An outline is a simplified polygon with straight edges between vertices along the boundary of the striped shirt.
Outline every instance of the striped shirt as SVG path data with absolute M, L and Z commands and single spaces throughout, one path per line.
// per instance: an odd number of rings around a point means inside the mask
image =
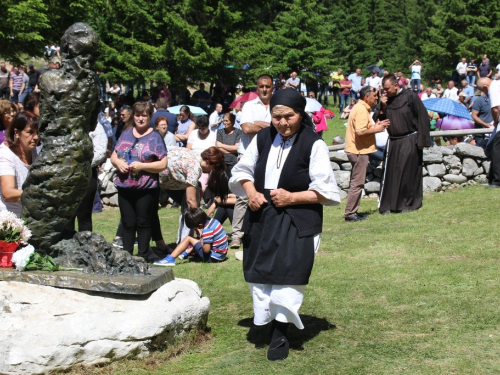
M 203 244 L 212 244 L 211 257 L 221 260 L 225 259 L 228 249 L 228 244 L 226 232 L 219 221 L 215 219 L 209 219 L 206 223 L 204 228 L 202 232 Z
M 22 87 L 23 81 L 23 75 L 20 71 L 19 74 L 12 73 L 10 76 L 10 78 L 12 82 L 12 90 L 20 91 Z

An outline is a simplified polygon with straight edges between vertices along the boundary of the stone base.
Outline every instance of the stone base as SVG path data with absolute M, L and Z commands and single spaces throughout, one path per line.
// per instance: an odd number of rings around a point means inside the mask
M 12 268 L 0 268 L 0 281 L 15 281 L 48 286 L 76 289 L 108 293 L 129 294 L 148 294 L 174 279 L 174 275 L 172 269 L 166 268 L 151 267 L 149 271 L 152 275 L 124 275 L 108 276 L 92 274 L 88 274 L 76 271 L 59 271 L 55 272 L 39 271 L 26 271 L 20 272 Z
M 164 285 L 154 292 L 146 296 L 128 295 L 105 295 L 95 293 L 15 282 L 0 281 L 0 374 L 38 374 L 56 370 L 65 370 L 77 364 L 89 365 L 108 362 L 125 357 L 143 358 L 155 350 L 162 350 L 171 345 L 186 332 L 206 327 L 210 303 L 207 297 L 202 297 L 198 285 L 191 280 L 175 279 Z

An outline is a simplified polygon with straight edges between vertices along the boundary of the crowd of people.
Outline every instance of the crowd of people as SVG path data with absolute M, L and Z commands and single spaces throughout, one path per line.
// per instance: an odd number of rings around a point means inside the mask
M 132 254 L 136 241 L 139 256 L 158 266 L 175 266 L 177 260 L 198 257 L 204 262 L 218 263 L 226 260 L 228 248 L 244 248 L 243 259 L 244 278 L 249 284 L 254 306 L 254 324 L 259 325 L 272 324 L 272 341 L 267 354 L 269 360 L 282 360 L 288 356 L 289 346 L 287 334 L 289 324 L 304 328 L 298 313 L 319 245 L 322 228 L 322 205 L 340 204 L 339 191 L 331 167 L 328 149 L 320 134 L 326 128 L 326 118 L 334 115 L 324 108 L 308 114 L 306 101 L 316 97 L 326 105 L 330 93 L 347 123 L 345 151 L 352 166 L 350 189 L 344 216 L 346 221 L 361 221 L 367 217 L 358 212 L 370 154 L 380 153 L 375 134 L 386 133 L 383 176 L 380 193 L 379 212 L 383 214 L 415 211 L 422 206 L 422 148 L 431 146 L 431 120 L 438 118 L 426 110 L 422 102 L 433 97 L 444 97 L 461 103 L 470 110 L 478 126 L 488 127 L 499 123 L 500 81 L 492 81 L 485 68 L 457 65 L 458 85 L 452 79 L 444 91 L 437 75 L 429 87 L 423 88 L 421 82 L 422 63 L 416 59 L 410 66 L 412 77 L 408 80 L 400 70 L 392 74 L 383 70 L 383 60 L 379 57 L 372 74 L 365 79 L 360 68 L 349 74 L 340 69 L 331 75 L 330 84 L 305 85 L 294 71 L 288 79 L 264 74 L 256 78 L 256 97 L 240 103 L 230 111 L 229 104 L 244 93 L 242 85 L 222 89 L 218 95 L 208 93 L 202 83 L 187 102 L 171 91 L 167 83 L 157 86 L 151 96 L 144 88 L 139 97 L 134 98 L 132 84 L 125 88 L 118 84 L 101 86 L 104 99 L 95 129 L 90 135 L 94 146 L 91 181 L 86 196 L 62 235 L 66 238 L 73 236 L 78 220 L 78 231 L 92 230 L 92 209 L 97 195 L 99 166 L 108 158 L 117 171 L 115 180 L 121 217 L 113 244 Z M 43 73 L 32 68 L 15 67 L 10 71 L 0 64 L 0 143 L 0 209 L 7 209 L 20 215 L 22 186 L 30 167 L 43 147 L 38 134 L 39 100 L 38 86 Z M 161 195 L 166 195 L 181 208 L 175 249 L 169 248 L 164 240 L 158 212 Z M 492 163 L 491 185 L 500 187 L 500 163 Z M 209 111 L 210 115 L 193 115 L 196 107 Z M 231 233 L 227 234 L 222 225 L 227 218 L 231 223 Z M 485 95 L 476 98 L 474 84 Z M 477 81 L 468 75 L 472 71 L 480 77 Z M 173 101 L 184 104 L 174 111 Z M 495 136 L 494 147 L 500 148 L 500 141 Z

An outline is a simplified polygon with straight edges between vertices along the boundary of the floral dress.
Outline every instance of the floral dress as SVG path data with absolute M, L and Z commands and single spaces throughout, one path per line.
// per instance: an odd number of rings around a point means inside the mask
M 180 147 L 172 146 L 167 148 L 167 159 L 168 161 L 167 168 L 159 174 L 160 186 L 162 189 L 169 190 L 183 190 L 190 185 L 196 187 L 199 179 L 202 173 L 199 154 L 195 151 Z

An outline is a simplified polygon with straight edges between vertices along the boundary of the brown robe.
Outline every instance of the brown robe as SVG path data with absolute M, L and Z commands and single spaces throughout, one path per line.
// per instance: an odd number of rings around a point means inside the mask
M 404 89 L 395 96 L 389 98 L 385 112 L 376 111 L 374 115 L 375 120 L 390 119 L 390 125 L 387 130 L 389 134 L 389 139 L 385 150 L 384 167 L 381 185 L 379 205 L 379 212 L 383 213 L 388 211 L 393 212 L 413 211 L 421 207 L 423 198 L 423 179 L 422 175 L 423 153 L 422 147 L 430 147 L 430 122 L 425 108 L 419 97 L 413 93 L 413 107 L 417 117 L 408 103 L 408 91 Z

